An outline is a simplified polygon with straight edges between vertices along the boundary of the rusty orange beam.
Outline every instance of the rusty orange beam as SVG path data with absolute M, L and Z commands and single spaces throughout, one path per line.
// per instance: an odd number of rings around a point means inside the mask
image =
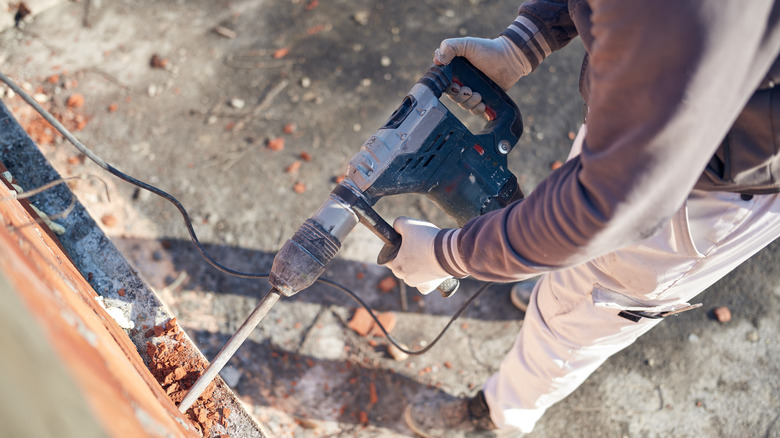
M 0 178 L 0 245 L 0 280 L 4 279 L 19 299 L 10 301 L 22 303 L 18 313 L 29 315 L 27 334 L 38 333 L 41 343 L 50 347 L 60 364 L 52 363 L 49 368 L 63 366 L 93 418 L 84 420 L 85 426 L 94 420 L 106 435 L 115 437 L 154 436 L 190 437 L 200 435 L 186 417 L 179 412 L 149 371 L 128 336 L 96 301 L 97 294 L 73 265 L 45 225 L 35 223 L 36 219 L 24 206 L 25 200 L 8 200 L 13 194 L 5 180 Z M 15 359 L 6 357 L 0 364 L 0 371 L 19 368 L 8 364 Z M 26 369 L 27 373 L 41 372 L 39 368 L 31 366 Z M 2 393 L 0 397 L 13 397 L 13 394 Z M 17 376 L 21 379 L 37 376 Z M 3 375 L 7 380 L 15 377 Z M 15 400 L 3 400 L 7 404 Z M 69 421 L 81 421 L 71 417 Z M 15 345 L 22 349 L 25 345 Z

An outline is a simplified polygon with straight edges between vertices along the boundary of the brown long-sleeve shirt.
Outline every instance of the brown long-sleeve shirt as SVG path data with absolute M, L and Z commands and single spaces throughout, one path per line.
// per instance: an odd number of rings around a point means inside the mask
M 521 5 L 518 19 L 503 33 L 522 49 L 534 69 L 548 55 L 579 35 L 587 51 L 580 88 L 588 106 L 587 131 L 581 154 L 553 172 L 524 200 L 470 221 L 460 230 L 444 230 L 438 235 L 437 255 L 444 268 L 457 277 L 471 275 L 482 280 L 512 281 L 531 277 L 543 272 L 573 266 L 647 238 L 682 205 L 693 188 L 751 193 L 778 191 L 780 119 L 773 125 L 771 108 L 780 104 L 780 93 L 773 101 L 775 64 L 780 52 L 780 1 L 768 0 L 587 0 L 558 1 L 533 0 Z M 774 115 L 780 117 L 780 106 Z

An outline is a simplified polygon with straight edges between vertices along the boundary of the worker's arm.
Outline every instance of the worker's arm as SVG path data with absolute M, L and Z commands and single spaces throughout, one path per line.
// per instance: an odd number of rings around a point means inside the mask
M 471 221 L 442 241 L 440 252 L 459 254 L 454 263 L 443 267 L 456 276 L 467 274 L 483 279 L 508 281 L 526 278 L 545 271 L 574 266 L 648 237 L 683 204 L 705 166 L 777 53 L 777 38 L 767 42 L 761 38 L 774 32 L 767 20 L 772 2 L 700 2 L 612 0 L 593 2 L 589 73 L 590 93 L 587 132 L 581 154 L 550 174 L 524 201 Z
M 483 280 L 510 281 L 528 278 L 547 271 L 574 266 L 637 242 L 655 232 L 684 202 L 714 152 L 780 50 L 777 19 L 772 0 L 710 2 L 706 0 L 691 1 L 663 0 L 652 1 L 601 0 L 591 2 L 590 33 L 582 38 L 590 57 L 586 83 L 589 87 L 587 132 L 581 154 L 550 174 L 525 200 L 468 222 L 462 229 L 440 231 L 433 245 L 437 261 L 449 274 L 459 277 L 470 275 Z

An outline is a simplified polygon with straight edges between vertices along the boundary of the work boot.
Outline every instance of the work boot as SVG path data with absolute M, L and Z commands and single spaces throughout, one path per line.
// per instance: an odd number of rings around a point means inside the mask
M 524 312 L 527 311 L 531 296 L 536 283 L 535 281 L 524 281 L 513 284 L 510 293 L 510 298 L 513 305 L 520 310 Z
M 424 438 L 463 437 L 484 438 L 500 436 L 494 433 L 496 428 L 489 416 L 489 411 L 483 394 L 481 390 L 472 398 L 458 398 L 447 395 L 439 395 L 434 399 L 426 399 L 407 405 L 404 414 L 404 419 L 409 428 L 417 435 Z

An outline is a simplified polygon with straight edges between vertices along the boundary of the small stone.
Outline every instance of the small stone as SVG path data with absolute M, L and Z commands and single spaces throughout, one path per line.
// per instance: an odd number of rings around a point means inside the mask
M 409 355 L 401 350 L 393 344 L 389 344 L 387 349 L 390 356 L 397 361 L 404 361 L 408 359 Z M 409 349 L 405 344 L 400 344 L 404 349 Z
M 297 181 L 293 186 L 293 191 L 298 194 L 303 194 L 306 190 L 306 186 L 303 182 Z
M 160 69 L 165 69 L 168 65 L 169 61 L 167 58 L 163 58 L 156 54 L 153 54 L 150 60 L 150 67 Z
M 392 63 L 391 59 L 387 56 L 382 56 L 380 60 L 380 62 L 381 66 L 386 67 L 390 66 Z
M 369 18 L 369 14 L 370 15 L 368 11 L 359 11 L 354 14 L 353 15 L 353 19 L 360 25 L 364 26 L 368 25 Z
M 713 313 L 718 321 L 723 324 L 731 321 L 732 317 L 729 307 L 722 306 L 714 309 Z
M 243 100 L 239 98 L 235 98 L 231 99 L 230 104 L 232 107 L 236 109 L 240 109 L 244 108 L 245 104 L 244 100 Z
M 104 225 L 108 227 L 112 227 L 116 225 L 117 224 L 117 220 L 115 216 L 111 214 L 106 214 L 101 217 L 101 221 Z
M 212 30 L 219 35 L 229 39 L 233 39 L 237 36 L 236 32 L 230 29 L 223 26 L 217 26 Z
M 758 332 L 754 330 L 752 330 L 746 334 L 746 340 L 753 343 L 758 342 L 760 337 Z
M 307 88 L 311 86 L 311 79 L 307 77 L 303 77 L 300 82 L 302 87 L 305 88 Z
M 68 98 L 66 102 L 66 106 L 69 108 L 79 108 L 83 106 L 85 101 L 84 96 L 78 93 L 75 93 L 69 97 Z

